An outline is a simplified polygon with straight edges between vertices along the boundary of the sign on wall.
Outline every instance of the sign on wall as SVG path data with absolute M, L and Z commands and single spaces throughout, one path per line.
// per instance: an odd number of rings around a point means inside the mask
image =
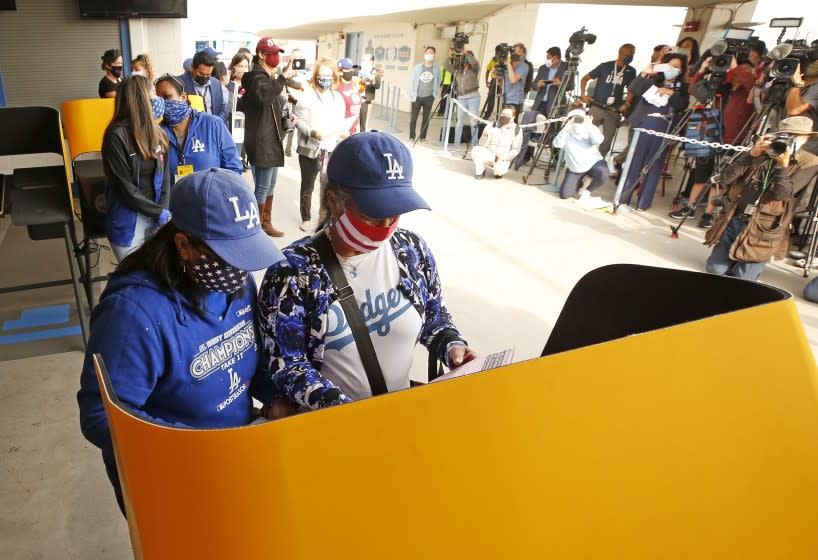
M 409 70 L 409 64 L 412 59 L 412 47 L 406 44 L 407 40 L 404 33 L 373 34 L 367 43 L 364 53 L 374 55 L 376 66 L 382 67 L 386 70 L 400 70 L 405 71 Z

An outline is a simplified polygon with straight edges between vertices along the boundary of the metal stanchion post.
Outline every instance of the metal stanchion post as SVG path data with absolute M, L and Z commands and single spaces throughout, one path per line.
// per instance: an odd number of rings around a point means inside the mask
M 443 133 L 443 149 L 442 153 L 449 156 L 448 148 L 449 140 L 449 134 L 451 127 L 451 122 L 452 114 L 454 110 L 455 102 L 450 93 L 447 101 L 447 105 L 445 113 L 445 123 Z
M 547 183 L 540 185 L 533 185 L 546 192 L 560 192 L 560 174 L 564 166 L 564 149 L 560 149 L 554 173 L 554 178 L 552 183 Z
M 397 88 L 393 97 L 393 104 L 390 122 L 389 126 L 387 128 L 388 131 L 395 133 L 401 132 L 401 130 L 397 128 L 397 122 L 401 90 L 400 88 Z
M 388 113 L 390 101 L 391 94 L 391 90 L 392 86 L 387 83 L 382 83 L 381 92 L 381 109 L 379 114 L 376 118 L 379 120 L 386 120 Z M 384 91 L 386 91 L 386 101 L 384 104 Z
M 620 174 L 613 200 L 613 208 L 615 214 L 620 204 L 619 200 L 625 185 L 635 151 L 642 128 L 635 128 L 633 131 L 633 136 L 629 148 L 628 153 Z

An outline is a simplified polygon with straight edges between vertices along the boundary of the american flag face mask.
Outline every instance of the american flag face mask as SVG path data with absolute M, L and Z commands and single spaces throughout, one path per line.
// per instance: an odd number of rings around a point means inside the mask
M 236 292 L 243 287 L 246 281 L 248 273 L 232 266 L 221 260 L 203 253 L 198 263 L 191 268 L 191 273 L 194 280 L 200 287 L 210 291 L 223 292 L 231 294 Z

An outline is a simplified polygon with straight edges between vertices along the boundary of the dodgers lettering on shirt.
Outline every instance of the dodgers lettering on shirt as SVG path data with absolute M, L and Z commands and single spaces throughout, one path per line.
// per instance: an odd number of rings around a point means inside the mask
M 365 301 L 360 306 L 361 312 L 369 332 L 384 337 L 390 334 L 392 323 L 396 320 L 411 307 L 411 302 L 404 298 L 396 288 L 391 288 L 385 293 L 380 293 L 373 298 L 370 289 L 365 290 Z M 325 338 L 332 341 L 325 344 L 325 350 L 340 350 L 355 341 L 343 310 L 340 305 L 330 307 L 329 326 Z
M 414 349 L 422 326 L 421 318 L 410 302 L 397 288 L 399 281 L 399 270 L 397 260 L 389 242 L 384 242 L 379 248 L 372 252 L 345 259 L 341 263 L 360 308 L 389 391 L 407 388 Z M 327 329 L 324 341 L 324 360 L 320 373 L 341 388 L 347 396 L 355 400 L 371 396 L 371 390 L 350 327 L 340 303 L 336 301 L 328 308 Z

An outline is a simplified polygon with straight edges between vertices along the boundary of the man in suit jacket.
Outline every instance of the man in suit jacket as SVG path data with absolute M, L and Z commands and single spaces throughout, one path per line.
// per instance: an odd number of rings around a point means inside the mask
M 211 47 L 194 54 L 191 70 L 178 77 L 188 95 L 198 95 L 204 98 L 205 112 L 222 118 L 227 125 L 229 112 L 228 103 L 228 96 L 224 94 L 226 90 L 219 80 L 211 76 L 217 53 Z
M 555 46 L 548 49 L 546 56 L 546 63 L 539 67 L 538 72 L 534 80 L 533 89 L 537 92 L 533 103 L 532 108 L 547 117 L 549 114 L 561 84 L 562 80 L 567 68 L 567 63 L 561 60 L 561 52 L 560 48 Z M 568 83 L 568 92 L 573 88 L 573 83 Z

